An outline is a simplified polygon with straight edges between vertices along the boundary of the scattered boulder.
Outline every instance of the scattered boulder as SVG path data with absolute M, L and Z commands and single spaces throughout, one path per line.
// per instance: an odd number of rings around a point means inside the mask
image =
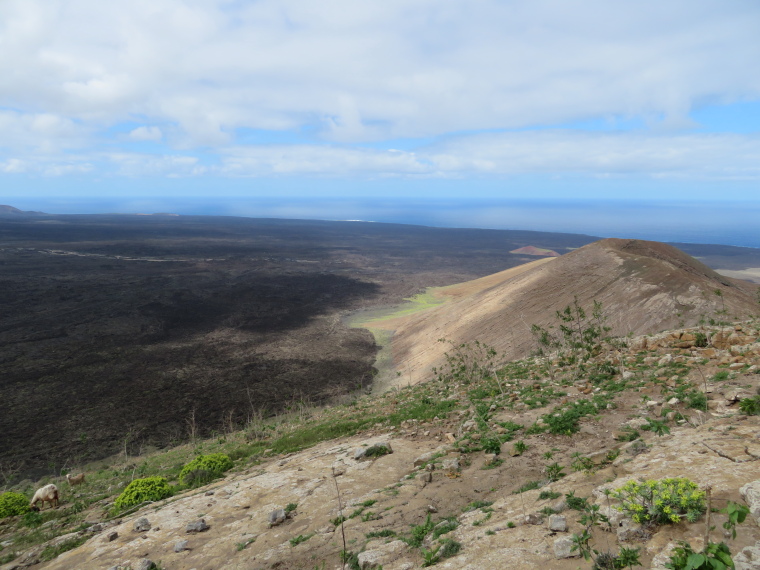
M 363 570 L 370 570 L 379 569 L 389 564 L 399 557 L 399 555 L 407 549 L 407 544 L 399 539 L 386 544 L 377 542 L 368 544 L 368 549 L 358 555 L 358 561 L 359 567 Z
M 203 518 L 195 522 L 189 523 L 186 527 L 186 533 L 197 533 L 206 531 L 210 528 Z
M 416 468 L 429 462 L 434 458 L 435 452 L 431 451 L 421 455 L 415 459 L 413 464 Z
M 357 448 L 354 452 L 354 460 L 358 461 L 363 459 L 374 458 L 393 453 L 393 451 L 390 442 L 380 442 L 365 448 Z
M 443 470 L 450 472 L 455 472 L 460 470 L 460 463 L 458 457 L 454 457 L 452 458 L 448 458 L 443 460 Z
M 110 532 L 107 536 L 107 538 L 109 542 L 113 542 L 115 540 L 119 537 L 118 532 L 114 531 L 112 532 Z
M 525 516 L 524 520 L 525 524 L 532 525 L 540 525 L 543 523 L 544 517 L 541 513 L 532 513 Z
M 146 517 L 141 517 L 134 522 L 133 529 L 136 532 L 143 532 L 147 531 L 151 529 L 151 524 Z
M 269 514 L 268 518 L 269 526 L 270 528 L 281 524 L 285 521 L 287 517 L 284 509 L 280 508 L 273 511 Z
M 177 553 L 187 550 L 188 550 L 187 546 L 189 541 L 187 540 L 180 540 L 182 541 L 177 541 L 174 546 L 174 552 Z
M 641 525 L 635 523 L 631 520 L 626 518 L 619 522 L 617 530 L 617 537 L 620 542 L 625 542 L 641 538 L 643 537 L 643 531 Z
M 573 543 L 572 537 L 565 536 L 555 540 L 553 544 L 554 555 L 556 559 L 565 559 L 579 556 L 578 551 L 572 552 Z
M 142 558 L 137 564 L 134 568 L 134 570 L 155 570 L 157 567 L 155 563 L 151 560 L 147 558 Z
M 549 530 L 556 532 L 566 532 L 568 528 L 566 517 L 558 514 L 554 514 L 549 516 Z

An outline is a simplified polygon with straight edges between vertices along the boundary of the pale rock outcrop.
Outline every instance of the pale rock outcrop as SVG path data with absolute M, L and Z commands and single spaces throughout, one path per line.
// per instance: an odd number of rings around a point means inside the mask
M 746 484 L 740 488 L 740 493 L 750 509 L 750 513 L 757 523 L 760 524 L 760 479 Z
M 573 538 L 569 536 L 565 536 L 555 540 L 553 544 L 553 551 L 556 559 L 563 559 L 567 558 L 578 557 L 579 553 L 576 551 L 572 551 L 573 543 Z
M 735 570 L 760 570 L 760 540 L 755 545 L 746 547 L 733 557 L 733 560 L 735 564 Z

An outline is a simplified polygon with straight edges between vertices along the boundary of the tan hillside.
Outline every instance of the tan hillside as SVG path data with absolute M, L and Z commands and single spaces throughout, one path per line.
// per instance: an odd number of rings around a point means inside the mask
M 522 254 L 536 256 L 559 257 L 559 254 L 553 250 L 542 248 L 537 247 L 529 245 L 510 251 L 510 253 L 517 254 Z
M 723 320 L 757 313 L 756 285 L 722 276 L 675 247 L 660 243 L 638 240 L 604 239 L 559 257 L 545 259 L 445 290 L 441 294 L 452 298 L 450 302 L 427 311 L 377 325 L 395 331 L 392 340 L 394 366 L 404 383 L 427 380 L 432 367 L 440 365 L 448 345 L 437 341 L 443 337 L 457 344 L 477 340 L 492 346 L 509 358 L 524 357 L 535 347 L 529 328 L 534 323 L 546 327 L 554 324 L 556 311 L 565 308 L 576 296 L 582 307 L 590 308 L 595 299 L 603 304 L 613 334 L 647 334 L 682 325 L 696 324 L 701 318 Z M 720 316 L 725 306 L 726 316 Z

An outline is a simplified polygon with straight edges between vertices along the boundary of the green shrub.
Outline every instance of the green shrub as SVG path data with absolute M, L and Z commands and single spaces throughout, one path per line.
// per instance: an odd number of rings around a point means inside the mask
M 695 483 L 685 478 L 666 478 L 658 480 L 647 480 L 642 483 L 634 480 L 628 482 L 617 491 L 613 492 L 613 496 L 622 502 L 621 510 L 627 513 L 636 522 L 640 524 L 656 524 L 677 523 L 684 517 L 690 522 L 695 522 L 706 510 L 704 491 L 701 491 Z
M 433 531 L 435 525 L 432 521 L 431 516 L 428 514 L 424 524 L 413 526 L 411 530 L 411 535 L 408 539 L 403 539 L 410 547 L 417 548 L 421 546 L 426 536 Z
M 114 506 L 119 509 L 124 509 L 141 503 L 145 501 L 157 501 L 172 495 L 172 491 L 165 478 L 156 476 L 140 479 L 136 479 L 130 483 L 114 502 Z
M 32 511 L 25 514 L 22 521 L 23 525 L 29 528 L 36 528 L 42 525 L 43 521 L 42 515 L 38 512 Z
M 548 490 L 546 491 L 542 491 L 539 495 L 537 500 L 553 500 L 560 497 L 562 493 L 551 491 L 552 490 Z
M 373 531 L 365 535 L 367 539 L 376 538 L 393 537 L 397 536 L 396 535 L 395 531 L 389 529 L 385 529 L 380 531 Z
M 206 483 L 220 476 L 226 471 L 233 467 L 233 462 L 226 454 L 218 453 L 213 454 L 199 456 L 183 467 L 180 473 L 179 478 L 182 483 L 188 485 L 197 485 Z
M 635 428 L 628 426 L 623 426 L 620 430 L 620 432 L 616 438 L 618 441 L 625 442 L 633 441 L 639 438 L 640 434 Z
M 728 380 L 730 376 L 730 372 L 727 370 L 720 370 L 722 371 L 718 371 L 713 377 L 712 380 L 717 382 L 718 381 L 723 381 Z
M 693 390 L 687 394 L 687 400 L 686 402 L 688 407 L 691 408 L 706 412 L 708 408 L 707 403 L 707 396 L 702 392 L 697 390 Z
M 696 333 L 695 334 L 695 346 L 698 347 L 702 348 L 707 347 L 708 343 L 706 334 L 702 332 L 698 332 Z
M 573 510 L 582 511 L 586 509 L 589 506 L 586 498 L 580 497 L 575 497 L 575 491 L 571 491 L 565 494 L 565 502 L 568 508 Z
M 595 396 L 592 400 L 580 400 L 557 407 L 552 413 L 542 416 L 543 420 L 547 426 L 549 433 L 565 435 L 571 435 L 579 430 L 579 421 L 586 416 L 593 415 L 597 413 L 606 407 L 608 402 L 603 398 L 599 396 Z
M 671 555 L 670 559 L 665 565 L 665 567 L 674 570 L 703 570 L 726 569 L 734 568 L 734 564 L 729 547 L 724 543 L 714 543 L 710 541 L 705 549 L 700 553 L 695 552 L 689 543 L 684 541 L 679 541 L 679 546 L 675 547 Z
M 7 492 L 0 495 L 0 519 L 11 516 L 23 514 L 29 512 L 29 500 L 23 494 L 12 492 Z
M 742 399 L 739 403 L 740 410 L 747 415 L 760 415 L 760 396 L 754 396 L 754 397 Z

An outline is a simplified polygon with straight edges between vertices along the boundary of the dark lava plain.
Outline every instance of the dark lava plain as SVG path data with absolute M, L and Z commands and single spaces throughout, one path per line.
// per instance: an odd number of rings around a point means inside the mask
M 376 346 L 369 331 L 346 328 L 340 317 L 359 309 L 393 304 L 428 287 L 454 283 L 489 274 L 536 258 L 510 254 L 510 250 L 530 244 L 563 252 L 594 240 L 587 236 L 543 233 L 443 229 L 376 223 L 302 221 L 224 217 L 105 215 L 33 216 L 0 217 L 0 462 L 30 470 L 52 471 L 124 450 L 134 453 L 149 446 L 164 446 L 186 441 L 194 428 L 200 436 L 241 426 L 256 413 L 271 414 L 302 403 L 323 403 L 341 395 L 371 387 Z
M 341 317 L 356 310 L 392 305 L 431 286 L 441 286 L 481 277 L 537 258 L 508 252 L 529 245 L 564 253 L 598 239 L 581 235 L 518 231 L 450 229 L 362 222 L 330 222 L 195 216 L 81 215 L 35 215 L 0 216 L 0 465 L 30 473 L 51 472 L 128 449 L 128 453 L 185 442 L 193 431 L 204 436 L 243 426 L 251 417 L 319 403 L 371 387 L 376 346 L 369 331 L 346 328 Z M 725 257 L 743 248 L 711 252 Z

